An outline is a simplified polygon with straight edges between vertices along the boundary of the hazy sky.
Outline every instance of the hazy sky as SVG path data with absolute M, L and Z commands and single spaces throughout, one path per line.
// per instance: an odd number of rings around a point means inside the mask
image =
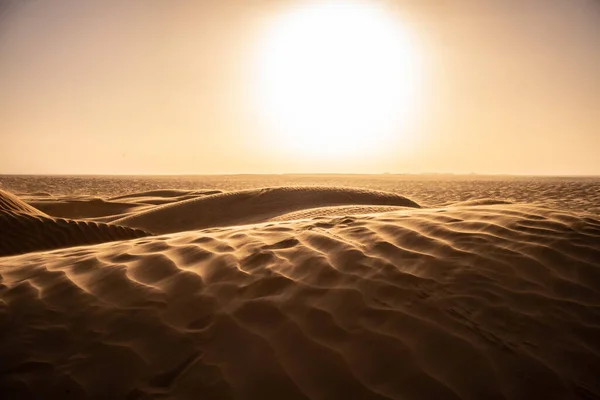
M 398 127 L 397 140 L 391 141 L 383 153 L 368 157 L 335 157 L 329 162 L 303 154 L 293 157 L 277 148 L 256 114 L 252 70 L 269 26 L 298 1 L 256 0 L 189 1 L 177 0 L 0 0 L 0 173 L 63 174 L 137 174 L 328 172 L 424 172 L 554 174 L 600 174 L 600 0 L 390 0 L 381 2 L 411 36 L 420 60 L 419 91 L 408 123 Z M 405 137 L 412 143 L 402 145 Z

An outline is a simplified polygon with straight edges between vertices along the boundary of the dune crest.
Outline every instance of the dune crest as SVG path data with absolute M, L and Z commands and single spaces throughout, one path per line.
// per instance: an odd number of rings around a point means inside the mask
M 110 216 L 116 214 L 123 214 L 141 209 L 139 205 L 122 202 L 107 201 L 99 198 L 91 198 L 89 199 L 65 199 L 49 200 L 45 199 L 41 201 L 28 201 L 30 205 L 54 217 L 75 219 L 86 218 L 94 218 Z
M 2 239 L 0 243 L 0 257 L 38 251 L 49 250 L 68 247 L 132 239 L 148 236 L 149 233 L 136 229 L 115 225 L 85 221 L 40 216 L 27 213 L 0 211 L 0 235 Z
M 0 392 L 9 398 L 119 398 L 234 399 L 535 399 L 568 400 L 600 398 L 600 341 L 600 219 L 589 214 L 578 214 L 531 206 L 489 205 L 407 210 L 377 214 L 217 228 L 0 259 L 2 319 Z
M 368 205 L 351 205 L 349 206 L 333 206 L 325 207 L 309 208 L 284 214 L 278 216 L 270 219 L 270 221 L 286 221 L 302 219 L 323 218 L 334 216 L 343 216 L 360 215 L 413 209 L 413 207 L 376 205 L 372 206 Z
M 139 192 L 116 196 L 109 199 L 110 201 L 117 200 L 129 200 L 141 198 L 157 197 L 162 198 L 179 198 L 187 196 L 202 196 L 218 194 L 223 192 L 220 190 L 192 190 L 170 189 L 162 189 L 158 190 L 153 190 L 149 191 Z
M 23 201 L 15 195 L 9 192 L 0 189 L 0 212 L 16 212 L 27 213 L 33 215 L 46 216 L 46 214 L 32 206 Z
M 122 240 L 144 237 L 150 234 L 137 229 L 108 224 L 51 217 L 20 200 L 19 198 L 5 191 L 0 190 L 0 257 L 13 255 L 36 251 L 50 250 L 60 248 Z
M 418 204 L 398 194 L 371 190 L 337 187 L 275 187 L 271 188 L 244 190 L 211 195 L 161 206 L 113 221 L 113 223 L 154 232 L 159 234 L 221 226 L 249 224 L 265 221 L 280 215 L 304 209 L 329 206 L 352 205 L 377 205 L 398 206 L 418 208 Z

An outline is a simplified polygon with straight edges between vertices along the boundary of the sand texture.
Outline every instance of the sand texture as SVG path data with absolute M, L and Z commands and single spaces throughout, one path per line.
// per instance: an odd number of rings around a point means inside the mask
M 47 216 L 44 213 L 32 206 L 23 201 L 13 194 L 4 190 L 0 189 L 0 211 L 5 212 L 26 213 L 31 215 L 42 216 Z
M 0 257 L 10 255 L 68 247 L 137 238 L 150 235 L 148 233 L 137 229 L 101 223 L 50 217 L 20 200 L 15 196 L 5 191 L 0 191 Z
M 335 187 L 275 187 L 237 191 L 206 196 L 169 204 L 114 221 L 117 224 L 159 233 L 166 233 L 219 226 L 249 224 L 263 221 L 276 216 L 302 209 L 326 206 L 345 205 L 390 205 L 410 207 L 419 207 L 419 205 L 411 200 L 396 194 L 378 191 Z
M 68 209 L 47 207 L 45 215 L 16 197 L 2 191 L 2 247 L 9 232 L 18 232 L 9 240 L 15 247 L 47 231 L 46 240 L 64 236 L 66 248 L 0 257 L 0 394 L 7 399 L 518 399 L 600 400 L 600 215 L 578 209 L 562 209 L 514 201 L 513 196 L 465 199 L 439 207 L 423 207 L 403 196 L 372 190 L 331 187 L 233 190 L 229 192 L 151 189 L 122 195 L 94 196 L 43 193 L 45 188 L 19 196 L 32 203 L 93 201 L 75 212 L 84 220 L 70 221 L 52 215 L 51 210 L 64 214 Z M 92 233 L 108 242 L 84 246 L 75 241 Z M 126 214 L 109 224 L 92 222 L 95 214 L 104 219 Z M 104 203 L 133 204 L 132 209 L 111 208 Z
M 384 206 L 378 205 L 369 206 L 354 205 L 350 206 L 335 206 L 323 207 L 309 208 L 298 211 L 286 213 L 269 219 L 271 221 L 285 221 L 303 219 L 313 219 L 322 217 L 335 216 L 363 215 L 377 213 L 387 212 L 413 208 L 414 207 L 396 206 Z

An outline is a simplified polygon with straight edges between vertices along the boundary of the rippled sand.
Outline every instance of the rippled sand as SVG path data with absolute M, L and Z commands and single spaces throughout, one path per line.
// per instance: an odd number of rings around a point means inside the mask
M 579 201 L 575 207 L 556 207 L 557 202 L 532 193 L 530 202 L 514 201 L 522 192 L 495 196 L 455 194 L 453 199 L 433 206 L 408 195 L 336 187 L 241 189 L 153 189 L 93 196 L 36 190 L 16 196 L 0 192 L 0 249 L 10 256 L 0 257 L 0 392 L 4 398 L 335 399 L 600 399 L 600 216 L 594 212 L 596 191 L 593 183 L 578 194 Z

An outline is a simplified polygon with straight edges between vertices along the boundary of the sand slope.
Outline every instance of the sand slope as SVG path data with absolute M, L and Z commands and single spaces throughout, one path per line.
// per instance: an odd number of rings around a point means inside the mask
M 415 202 L 396 194 L 378 191 L 348 188 L 326 187 L 276 187 L 269 188 L 246 190 L 217 194 L 169 204 L 123 218 L 115 220 L 115 224 L 137 228 L 157 233 L 166 233 L 220 226 L 248 224 L 259 222 L 284 214 L 303 209 L 328 206 L 349 205 L 382 205 L 412 207 L 420 207 Z
M 0 211 L 28 213 L 34 215 L 45 216 L 45 214 L 39 210 L 23 201 L 13 194 L 4 190 L 0 189 Z
M 50 215 L 55 217 L 76 219 L 87 218 L 96 218 L 139 211 L 143 205 L 123 202 L 106 201 L 100 198 L 90 199 L 68 199 L 33 201 L 29 201 L 28 204 Z
M 163 199 L 168 198 L 174 198 L 181 199 L 182 197 L 195 196 L 201 196 L 218 194 L 223 192 L 219 190 L 195 190 L 195 191 L 176 189 L 161 189 L 159 190 L 153 190 L 149 191 L 139 192 L 116 196 L 109 199 L 110 200 L 133 200 L 137 201 L 137 199 L 142 198 L 159 198 Z
M 336 206 L 324 207 L 310 208 L 284 214 L 269 219 L 269 221 L 286 221 L 304 219 L 311 219 L 335 216 L 343 216 L 360 215 L 378 213 L 395 211 L 409 209 L 413 207 L 393 206 L 379 206 L 357 205 L 353 205 L 349 206 Z
M 48 215 L 55 217 L 77 219 L 86 219 L 101 222 L 108 222 L 144 211 L 158 205 L 168 204 L 214 194 L 222 192 L 218 190 L 187 190 L 165 189 L 148 191 L 106 198 L 97 196 L 83 195 L 54 195 L 45 192 L 25 193 L 19 197 L 23 204 L 28 204 L 38 210 L 42 211 Z M 11 195 L 15 200 L 17 196 Z
M 0 257 L 9 255 L 74 246 L 137 238 L 150 235 L 144 231 L 115 225 L 50 217 L 22 201 L 15 196 L 5 191 L 0 191 Z
M 52 252 L 0 258 L 0 318 L 0 392 L 7 398 L 52 398 L 299 399 L 600 399 L 600 220 L 594 216 L 520 205 L 490 205 L 406 210 L 370 215 L 270 223 L 186 232 Z M 269 200 L 260 191 L 242 194 L 239 215 L 262 206 L 253 202 L 253 195 Z M 135 221 L 150 224 L 150 214 Z M 195 202 L 190 204 L 190 211 L 200 212 Z M 212 199 L 206 204 L 216 213 Z M 155 226 L 171 227 L 161 220 Z

